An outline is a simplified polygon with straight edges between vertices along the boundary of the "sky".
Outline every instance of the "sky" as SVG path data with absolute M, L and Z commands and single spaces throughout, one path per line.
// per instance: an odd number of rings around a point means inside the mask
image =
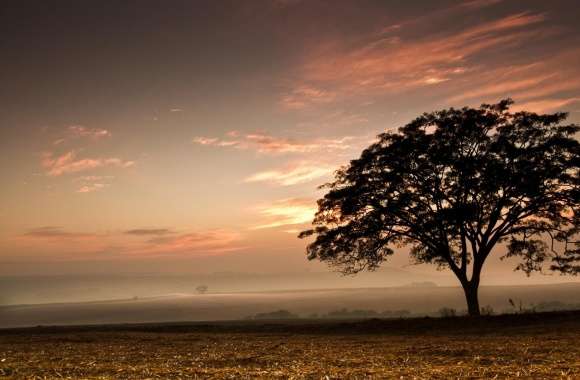
M 324 265 L 305 260 L 306 241 L 297 239 L 297 233 L 308 227 L 322 192 L 318 186 L 330 180 L 334 170 L 352 160 L 383 131 L 397 129 L 425 111 L 497 101 L 508 96 L 516 101 L 514 108 L 542 112 L 569 111 L 571 122 L 580 122 L 580 28 L 577 1 L 452 0 L 446 1 L 324 1 L 286 0 L 216 1 L 3 1 L 0 7 L 0 175 L 0 274 L 176 272 L 277 272 L 326 270 Z M 509 276 L 514 265 L 498 261 L 490 265 L 496 276 Z M 388 265 L 398 268 L 409 268 L 404 248 Z

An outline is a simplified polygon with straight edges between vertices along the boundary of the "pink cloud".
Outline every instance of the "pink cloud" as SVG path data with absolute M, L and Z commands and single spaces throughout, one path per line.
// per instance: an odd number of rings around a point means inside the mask
M 103 176 L 90 175 L 86 176 L 82 176 L 75 179 L 75 181 L 93 182 L 98 181 L 110 180 L 116 178 L 113 176 L 109 176 L 111 175 Z
M 110 167 L 127 168 L 134 165 L 134 161 L 127 161 L 117 158 L 92 158 L 76 159 L 76 151 L 70 151 L 55 158 L 51 152 L 43 154 L 41 162 L 46 171 L 46 174 L 50 176 L 59 176 L 65 174 L 74 173 L 104 167 Z
M 481 53 L 497 52 L 546 35 L 545 30 L 538 27 L 545 19 L 545 15 L 523 12 L 467 28 L 454 34 L 446 35 L 435 33 L 425 38 L 413 40 L 406 40 L 394 34 L 406 27 L 405 23 L 383 29 L 379 32 L 359 38 L 355 43 L 341 39 L 320 44 L 320 48 L 306 54 L 302 66 L 292 76 L 298 78 L 291 83 L 289 90 L 281 96 L 280 104 L 287 109 L 296 109 L 338 101 L 355 96 L 374 96 L 387 93 L 400 93 L 410 89 L 428 86 L 440 86 L 452 81 L 472 71 L 473 67 L 472 58 Z M 467 8 L 490 5 L 493 1 L 468 2 Z
M 197 138 L 194 138 L 193 142 L 202 145 L 216 145 L 216 144 L 219 140 L 216 138 L 199 137 L 195 137 Z
M 288 186 L 305 183 L 328 176 L 337 168 L 329 165 L 322 165 L 313 163 L 301 162 L 303 163 L 293 164 L 281 169 L 269 170 L 256 173 L 246 178 L 244 181 L 249 183 L 258 182 L 264 182 L 284 186 Z
M 573 98 L 557 99 L 550 99 L 538 100 L 522 103 L 518 103 L 514 104 L 512 108 L 514 111 L 518 111 L 522 110 L 540 113 L 558 111 L 565 111 L 564 108 L 574 104 L 580 103 L 580 97 L 571 97 Z
M 353 127 L 368 124 L 369 120 L 365 115 L 342 109 L 337 109 L 327 112 L 322 112 L 318 115 L 313 117 L 311 116 L 306 120 L 297 123 L 297 127 L 319 130 L 322 129 L 328 129 L 330 130 L 345 127 Z
M 174 233 L 173 232 L 173 231 L 167 228 L 135 228 L 137 229 L 133 229 L 125 231 L 124 233 L 129 235 L 138 236 L 160 236 L 170 234 Z
M 474 90 L 464 92 L 449 99 L 450 102 L 457 102 L 469 99 L 485 97 L 493 95 L 512 93 L 525 89 L 539 85 L 554 77 L 554 74 L 546 74 L 539 76 L 513 80 L 509 80 L 491 83 L 483 86 L 479 86 Z
M 229 136 L 230 139 L 224 140 L 218 138 L 198 137 L 194 138 L 193 142 L 200 145 L 220 147 L 234 147 L 240 149 L 249 149 L 254 150 L 260 153 L 276 154 L 291 153 L 308 153 L 320 151 L 329 151 L 344 150 L 352 148 L 348 142 L 354 138 L 349 136 L 336 139 L 322 139 L 302 140 L 278 137 L 275 137 L 265 133 L 252 133 L 237 137 Z
M 31 229 L 18 236 L 13 240 L 18 248 L 23 249 L 36 255 L 49 257 L 52 260 L 80 260 L 93 257 L 102 253 L 111 235 L 107 233 L 81 232 L 67 230 L 61 227 L 53 226 L 45 226 Z
M 27 238 L 40 239 L 62 240 L 79 239 L 92 239 L 97 237 L 97 234 L 86 233 L 70 232 L 65 230 L 61 227 L 49 226 L 41 227 L 30 229 L 22 235 Z
M 93 183 L 93 184 L 81 186 L 77 191 L 79 193 L 89 193 L 99 191 L 109 186 L 109 184 L 99 183 Z
M 85 233 L 68 231 L 60 227 L 47 226 L 31 229 L 20 235 L 16 241 L 20 244 L 39 252 L 54 253 L 53 257 L 76 259 L 98 258 L 104 255 L 120 257 L 193 256 L 217 255 L 243 250 L 247 248 L 241 233 L 231 230 L 219 229 L 200 231 L 192 231 L 179 233 L 173 230 L 164 228 L 136 229 L 115 233 Z
M 462 7 L 472 9 L 478 9 L 494 5 L 499 3 L 503 1 L 504 0 L 470 0 L 466 1 L 463 1 L 465 2 L 459 4 L 459 7 Z
M 96 139 L 111 137 L 111 133 L 107 130 L 100 128 L 89 128 L 82 126 L 76 125 L 68 126 L 68 130 L 71 135 L 75 137 L 87 137 L 91 138 Z
M 301 85 L 291 90 L 291 91 L 281 97 L 280 104 L 287 109 L 301 109 L 306 107 L 311 104 L 322 104 L 329 103 L 335 100 L 336 96 L 334 92 L 321 89 L 308 85 Z
M 257 208 L 259 214 L 263 217 L 264 221 L 260 224 L 252 228 L 254 229 L 262 229 L 296 225 L 310 223 L 313 219 L 314 215 L 317 210 L 317 206 L 314 200 L 303 198 L 288 198 L 272 202 L 271 204 L 259 206 Z
M 112 136 L 111 132 L 105 129 L 101 128 L 89 128 L 84 126 L 78 125 L 72 125 L 67 127 L 64 133 L 61 137 L 54 140 L 52 145 L 61 145 L 68 142 L 72 140 L 81 139 L 85 139 L 98 140 L 111 137 Z
M 449 104 L 458 105 L 468 100 L 472 105 L 484 102 L 493 102 L 501 98 L 510 97 L 516 100 L 515 109 L 526 107 L 538 112 L 548 111 L 561 108 L 573 103 L 580 93 L 580 78 L 578 78 L 578 68 L 575 63 L 580 59 L 580 49 L 576 48 L 555 55 L 547 59 L 529 64 L 501 67 L 479 73 L 471 78 L 468 85 L 458 87 L 455 92 L 459 95 L 450 96 L 447 100 Z
M 242 236 L 239 232 L 221 229 L 214 230 L 167 235 L 157 236 L 148 240 L 143 244 L 132 247 L 125 253 L 133 255 L 150 256 L 185 255 L 211 255 L 220 254 L 242 250 L 248 247 L 241 244 Z

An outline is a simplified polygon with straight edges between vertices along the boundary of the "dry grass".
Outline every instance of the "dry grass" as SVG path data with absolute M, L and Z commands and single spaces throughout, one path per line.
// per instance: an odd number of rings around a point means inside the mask
M 326 379 L 359 378 L 449 379 L 456 378 L 521 378 L 532 379 L 559 378 L 580 379 L 580 324 L 577 313 L 565 317 L 549 316 L 544 321 L 524 319 L 520 325 L 514 324 L 515 319 L 508 320 L 511 327 L 500 327 L 505 321 L 501 317 L 469 327 L 472 323 L 465 319 L 451 319 L 446 321 L 384 322 L 305 324 L 300 323 L 268 325 L 250 324 L 122 327 L 98 328 L 52 328 L 5 331 L 0 333 L 0 374 L 6 378 L 137 379 L 156 378 L 170 379 L 197 378 L 235 379 L 244 378 Z

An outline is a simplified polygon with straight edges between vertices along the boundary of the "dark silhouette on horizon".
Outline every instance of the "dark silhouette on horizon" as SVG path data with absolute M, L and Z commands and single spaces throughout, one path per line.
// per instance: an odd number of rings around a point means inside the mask
M 450 109 L 424 114 L 394 133 L 384 133 L 378 136 L 379 140 L 363 151 L 360 157 L 336 172 L 334 181 L 323 186 L 328 192 L 318 203 L 318 211 L 313 222 L 314 228 L 300 233 L 301 238 L 313 235 L 315 239 L 307 248 L 308 259 L 324 261 L 346 274 L 354 274 L 363 270 L 374 270 L 400 247 L 411 246 L 410 254 L 417 263 L 431 263 L 450 270 L 456 275 L 465 293 L 469 315 L 480 315 L 478 291 L 484 263 L 499 242 L 506 242 L 507 252 L 503 257 L 519 257 L 520 262 L 515 269 L 529 273 L 542 270 L 547 262 L 551 270 L 574 275 L 580 273 L 580 245 L 577 239 L 580 211 L 580 145 L 574 136 L 580 129 L 578 125 L 560 125 L 567 118 L 567 113 L 541 114 L 526 112 L 509 113 L 511 98 L 495 104 L 485 104 L 478 108 Z

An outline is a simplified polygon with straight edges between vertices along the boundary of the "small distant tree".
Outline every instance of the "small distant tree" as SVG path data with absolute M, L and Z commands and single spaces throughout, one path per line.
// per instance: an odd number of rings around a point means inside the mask
M 561 125 L 567 115 L 563 113 L 539 114 L 528 112 L 509 113 L 512 100 L 508 99 L 492 105 L 485 104 L 478 108 L 449 109 L 422 115 L 395 133 L 384 133 L 378 136 L 378 141 L 363 151 L 361 156 L 336 172 L 334 181 L 325 185 L 329 192 L 318 203 L 318 211 L 313 222 L 314 228 L 301 233 L 300 237 L 314 236 L 315 240 L 307 248 L 308 259 L 325 261 L 346 274 L 375 269 L 394 252 L 394 247 L 411 246 L 410 254 L 417 263 L 432 263 L 453 272 L 463 287 L 470 315 L 480 315 L 478 289 L 484 264 L 499 242 L 507 243 L 507 256 L 521 259 L 516 269 L 528 273 L 542 269 L 547 261 L 552 269 L 563 273 L 576 274 L 580 272 L 580 246 L 577 238 L 580 213 L 580 145 L 574 137 L 579 130 L 577 125 Z
M 199 294 L 203 294 L 207 293 L 208 289 L 209 289 L 207 285 L 203 285 L 203 284 L 196 287 L 196 292 Z

